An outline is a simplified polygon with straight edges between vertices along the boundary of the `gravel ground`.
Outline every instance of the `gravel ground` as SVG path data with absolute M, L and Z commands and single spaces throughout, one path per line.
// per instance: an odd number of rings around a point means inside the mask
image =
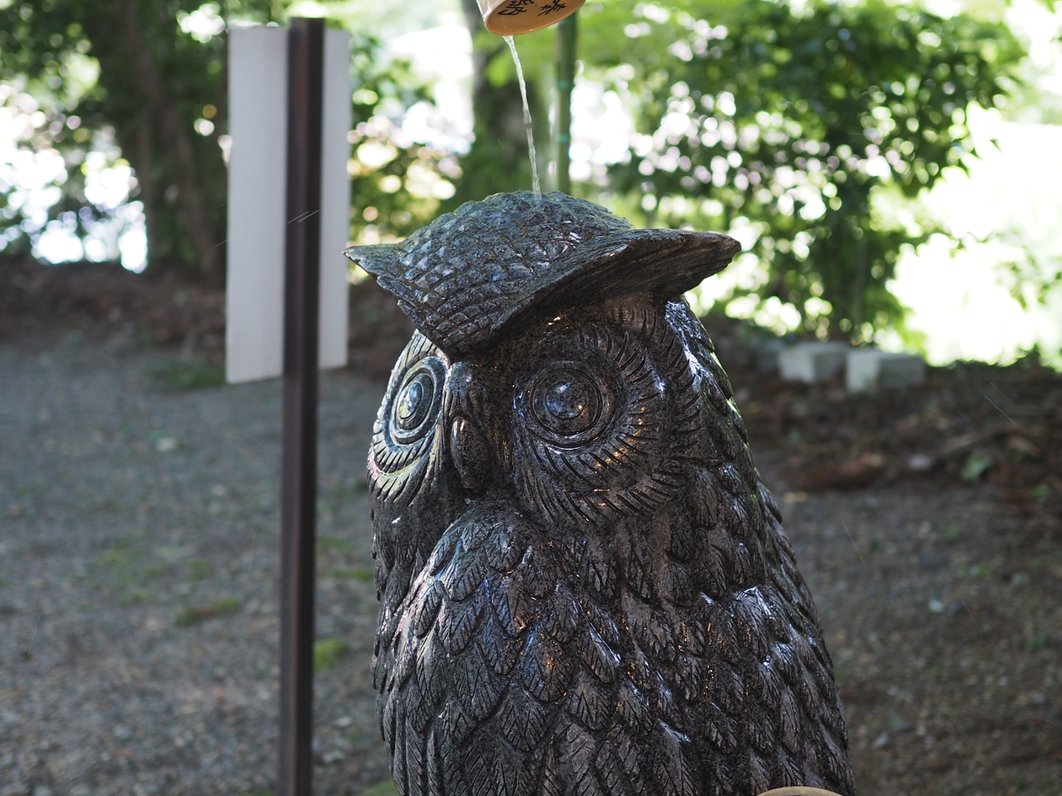
M 279 470 L 279 383 L 185 389 L 214 375 L 128 333 L 99 337 L 69 332 L 45 338 L 15 333 L 0 348 L 0 795 L 268 794 L 275 777 L 277 502 Z M 786 505 L 787 526 L 826 627 L 849 717 L 857 779 L 862 794 L 1062 794 L 1062 716 L 1058 693 L 1062 644 L 1062 556 L 1057 537 L 1001 506 L 985 488 L 917 489 L 896 485 L 853 492 L 788 493 L 780 480 L 782 452 L 758 448 L 757 460 Z M 386 761 L 375 725 L 368 669 L 375 612 L 363 464 L 372 417 L 383 386 L 341 370 L 322 379 L 315 792 L 354 795 L 387 777 Z
M 275 743 L 279 441 L 279 383 L 274 381 L 231 387 L 176 391 L 165 384 L 181 369 L 171 352 L 146 349 L 127 337 L 100 341 L 74 334 L 46 346 L 26 338 L 0 345 L 0 627 L 0 794 L 264 794 L 272 791 Z M 317 743 L 320 793 L 352 793 L 387 776 L 375 728 L 368 668 L 375 611 L 364 475 L 365 447 L 381 387 L 339 371 L 322 379 L 318 615 Z

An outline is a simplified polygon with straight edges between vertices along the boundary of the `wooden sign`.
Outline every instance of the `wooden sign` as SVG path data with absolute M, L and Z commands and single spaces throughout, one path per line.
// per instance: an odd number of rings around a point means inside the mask
M 286 186 L 288 99 L 288 29 L 273 27 L 238 27 L 230 31 L 229 92 L 231 145 L 229 171 L 227 243 L 226 350 L 226 379 L 231 383 L 281 376 L 283 369 L 283 333 L 286 227 L 306 220 L 286 217 Z M 326 29 L 324 36 L 321 159 L 319 350 L 320 368 L 341 367 L 347 360 L 347 264 L 342 254 L 349 237 L 350 186 L 347 169 L 350 147 L 347 136 L 351 125 L 350 62 L 350 38 L 347 32 Z

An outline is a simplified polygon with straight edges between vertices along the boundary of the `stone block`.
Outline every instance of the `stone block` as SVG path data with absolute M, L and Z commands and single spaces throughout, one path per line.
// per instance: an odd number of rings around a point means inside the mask
M 830 379 L 844 369 L 847 355 L 852 350 L 848 344 L 841 342 L 808 342 L 794 345 L 781 351 L 778 358 L 779 369 L 782 377 L 788 380 L 815 383 Z
M 885 352 L 874 349 L 855 349 L 848 352 L 846 366 L 846 386 L 849 392 L 867 392 L 882 388 L 893 388 L 922 383 L 925 378 L 926 365 L 921 358 L 906 354 Z
M 788 347 L 782 340 L 775 338 L 770 338 L 756 342 L 753 349 L 753 363 L 756 370 L 763 373 L 775 373 L 779 372 L 781 354 Z

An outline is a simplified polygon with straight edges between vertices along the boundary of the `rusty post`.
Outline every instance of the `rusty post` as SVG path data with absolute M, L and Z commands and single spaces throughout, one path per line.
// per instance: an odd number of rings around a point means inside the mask
M 278 791 L 283 796 L 310 796 L 312 779 L 312 729 L 315 557 L 315 518 L 317 482 L 318 334 L 320 261 L 320 211 L 324 21 L 320 19 L 291 19 L 288 58 L 287 225 L 286 234 L 281 525 L 281 588 L 280 713 Z

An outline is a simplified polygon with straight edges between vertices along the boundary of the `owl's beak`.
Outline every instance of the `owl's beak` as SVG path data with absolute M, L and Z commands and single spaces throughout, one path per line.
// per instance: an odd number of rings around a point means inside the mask
M 451 459 L 464 488 L 476 494 L 482 493 L 486 488 L 495 464 L 493 455 L 482 432 L 469 418 L 458 415 L 451 424 L 449 442 Z
M 474 494 L 481 494 L 486 490 L 498 471 L 498 459 L 482 426 L 483 408 L 476 396 L 474 367 L 467 361 L 452 362 L 447 379 L 446 415 L 449 419 L 448 455 L 463 487 Z

